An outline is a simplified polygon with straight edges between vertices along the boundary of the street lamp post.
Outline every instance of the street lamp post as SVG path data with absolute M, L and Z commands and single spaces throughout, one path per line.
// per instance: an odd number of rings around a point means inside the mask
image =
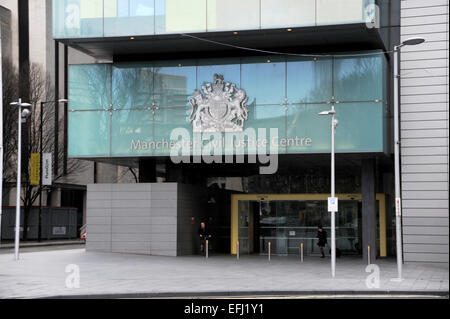
M 394 46 L 394 93 L 393 91 L 394 99 L 394 159 L 395 181 L 395 205 L 396 227 L 396 239 L 398 276 L 397 280 L 402 280 L 402 266 L 403 262 L 402 253 L 401 230 L 401 208 L 400 179 L 400 153 L 399 146 L 400 148 L 399 127 L 399 79 L 400 77 L 398 64 L 400 48 L 406 45 L 417 45 L 426 41 L 422 38 L 411 38 L 402 42 L 400 45 Z
M 22 103 L 21 98 L 19 98 L 18 102 L 13 102 L 9 105 L 18 107 L 18 134 L 17 167 L 17 171 L 16 202 L 16 212 L 15 235 L 15 259 L 18 260 L 19 258 L 19 252 L 20 230 L 20 206 L 21 184 L 21 127 L 22 119 L 26 119 L 32 112 L 28 109 L 22 107 L 28 107 L 32 106 L 28 103 Z
M 334 101 L 331 105 L 331 110 L 327 111 L 320 112 L 319 115 L 331 115 L 331 197 L 334 198 L 335 196 L 335 133 L 338 122 L 335 118 L 335 112 Z M 336 254 L 335 226 L 335 214 L 336 212 L 333 208 L 331 211 L 331 274 L 334 279 L 335 276 Z
M 50 103 L 54 103 L 54 101 L 41 101 L 40 104 L 40 153 L 39 151 L 40 157 L 40 167 L 39 188 L 39 211 L 38 232 L 38 242 L 42 241 L 41 240 L 42 234 L 41 228 L 42 222 L 42 164 L 43 142 L 43 108 L 45 104 Z M 62 103 L 69 102 L 65 99 L 59 99 L 58 102 Z

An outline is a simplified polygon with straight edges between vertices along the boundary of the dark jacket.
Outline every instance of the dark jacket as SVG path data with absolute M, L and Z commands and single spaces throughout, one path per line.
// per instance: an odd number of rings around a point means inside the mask
M 203 228 L 200 225 L 198 232 L 200 239 L 208 239 L 210 236 L 211 235 L 210 232 L 209 232 L 207 227 Z
M 321 247 L 325 246 L 326 243 L 327 245 L 327 234 L 325 230 L 322 230 L 322 232 L 318 231 L 317 236 L 318 240 L 319 238 L 318 245 L 318 246 L 322 246 Z

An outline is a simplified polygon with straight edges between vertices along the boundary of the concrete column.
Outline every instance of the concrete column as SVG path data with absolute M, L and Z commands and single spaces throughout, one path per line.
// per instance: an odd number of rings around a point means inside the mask
M 51 194 L 51 201 L 50 205 L 53 207 L 57 207 L 61 206 L 61 190 L 60 188 L 56 188 L 55 190 L 54 188 Z
M 363 260 L 368 261 L 368 246 L 370 246 L 370 259 L 372 264 L 375 260 L 376 254 L 376 196 L 375 173 L 375 159 L 363 159 L 362 162 L 361 182 L 362 196 L 362 244 Z
M 96 175 L 97 173 L 96 183 L 117 183 L 117 166 L 112 164 L 102 163 L 97 163 L 97 168 Z
M 16 189 L 15 187 L 11 187 L 9 190 L 8 194 L 7 201 L 5 204 L 5 206 L 15 206 L 16 196 Z

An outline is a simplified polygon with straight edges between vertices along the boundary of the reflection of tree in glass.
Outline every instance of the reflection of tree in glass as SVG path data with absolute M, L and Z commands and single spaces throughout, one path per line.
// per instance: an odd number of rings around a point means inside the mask
M 312 62 L 312 70 L 309 71 L 312 76 L 311 83 L 311 88 L 305 95 L 305 101 L 317 103 L 321 103 L 329 101 L 331 98 L 332 93 L 331 88 L 332 77 L 331 70 L 331 63 L 327 60 L 320 60 Z M 297 102 L 304 102 L 302 101 L 294 101 Z
M 367 100 L 373 100 L 368 96 L 378 84 L 381 70 L 380 65 L 380 57 L 376 56 L 366 56 L 362 57 L 336 58 L 333 64 L 335 79 L 331 79 L 332 75 L 331 70 L 328 63 L 314 63 L 311 73 L 314 77 L 311 81 L 314 82 L 309 91 L 305 93 L 305 97 L 309 102 L 316 103 L 327 102 L 331 100 L 332 93 L 329 86 L 323 84 L 329 82 L 321 77 L 323 74 L 327 74 L 334 83 L 335 93 L 335 99 L 343 103 L 342 94 L 346 97 L 345 102 Z M 367 98 L 362 99 L 356 95 L 359 92 L 367 92 Z M 295 101 L 300 103 L 303 101 Z
M 80 66 L 80 68 L 76 78 L 71 79 L 70 102 L 78 107 L 91 109 L 102 109 L 109 108 L 110 103 L 111 81 L 110 67 L 107 65 L 98 65 L 94 66 L 90 65 Z
M 342 102 L 361 101 L 368 101 L 373 100 L 373 92 L 377 92 L 376 89 L 380 86 L 380 82 L 382 69 L 380 66 L 380 57 L 376 56 L 364 56 L 366 57 L 339 59 L 337 59 L 334 64 L 335 72 L 335 94 L 337 94 L 336 98 Z M 378 95 L 376 98 L 381 99 L 384 97 Z
M 375 88 L 379 87 L 379 82 L 381 78 L 380 57 L 376 56 L 363 56 L 365 57 L 335 58 L 333 65 L 335 75 L 333 80 L 329 64 L 317 62 L 313 64 L 312 69 L 308 73 L 313 75 L 311 89 L 304 94 L 305 100 L 311 103 L 318 103 L 329 102 L 333 94 L 329 85 L 325 85 L 328 81 L 321 76 L 327 73 L 331 80 L 329 84 L 333 83 L 335 99 L 341 102 L 362 101 L 369 101 L 373 100 L 372 94 Z M 302 105 L 298 111 L 293 111 L 294 115 L 290 123 L 299 123 L 303 112 L 300 112 Z M 294 124 L 287 127 L 287 136 L 291 136 L 296 128 Z M 301 103 L 304 101 L 291 101 L 295 103 Z M 378 99 L 382 99 L 382 96 L 377 96 Z M 308 108 L 308 105 L 303 106 Z
M 112 87 L 113 107 L 122 109 L 125 108 L 146 108 L 152 106 L 153 76 L 152 68 L 144 66 L 138 67 L 120 66 L 114 67 L 112 75 Z
M 120 124 L 120 132 L 113 132 L 113 134 L 143 134 L 146 132 L 147 136 L 141 136 L 144 138 L 151 139 L 151 125 L 162 123 L 165 125 L 171 124 L 178 126 L 185 124 L 187 110 L 181 110 L 187 106 L 188 97 L 191 93 L 187 93 L 187 76 L 176 74 L 167 74 L 172 72 L 163 67 L 153 67 L 148 65 L 124 64 L 119 64 L 114 66 L 112 76 L 112 94 L 113 108 L 121 110 L 115 114 Z M 155 139 L 159 129 L 155 127 L 153 139 Z M 180 108 L 179 112 L 171 110 L 167 108 Z M 144 113 L 137 110 L 146 110 Z M 176 71 L 180 70 L 177 66 Z
M 112 86 L 113 108 L 121 110 L 115 113 L 116 119 L 120 124 L 120 131 L 112 134 L 126 135 L 143 133 L 145 131 L 139 124 L 151 125 L 153 116 L 151 112 L 140 112 L 136 109 L 144 109 L 152 107 L 153 75 L 152 68 L 147 66 L 133 67 L 126 65 L 120 66 L 114 68 L 112 75 Z M 151 136 L 142 136 L 145 138 L 151 138 Z

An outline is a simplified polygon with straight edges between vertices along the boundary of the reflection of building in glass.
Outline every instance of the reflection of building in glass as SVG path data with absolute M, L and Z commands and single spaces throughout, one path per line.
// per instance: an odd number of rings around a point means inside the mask
M 160 105 L 171 106 L 180 106 L 187 103 L 189 96 L 191 96 L 192 92 L 187 92 L 187 79 L 185 76 L 179 75 L 164 74 L 155 72 L 154 79 L 154 99 L 160 103 Z

